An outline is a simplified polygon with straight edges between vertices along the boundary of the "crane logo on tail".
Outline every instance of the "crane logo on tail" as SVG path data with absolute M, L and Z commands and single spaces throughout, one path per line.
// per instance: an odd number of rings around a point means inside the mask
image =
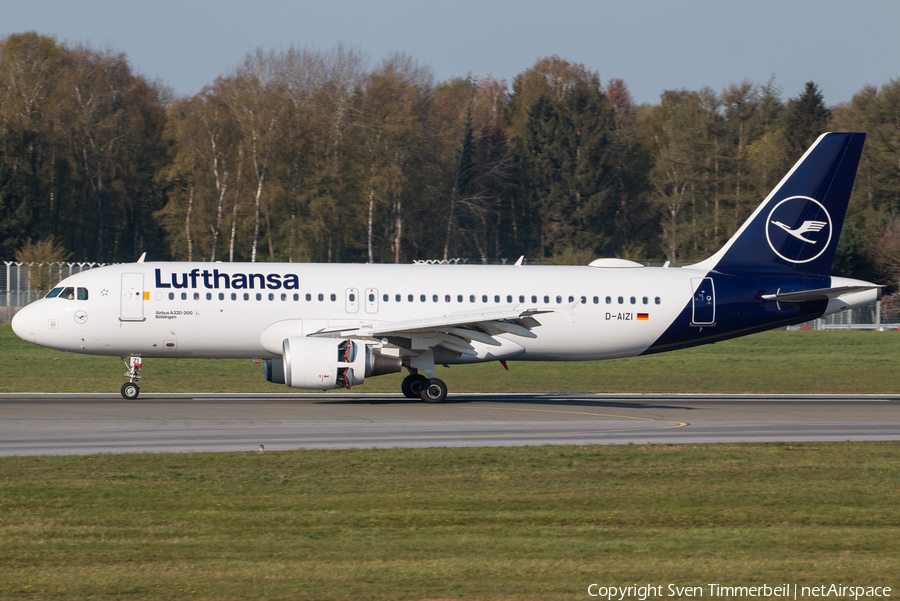
M 832 238 L 831 218 L 824 206 L 815 199 L 804 196 L 794 196 L 778 202 L 768 215 L 766 230 L 767 241 L 777 256 L 791 263 L 806 263 L 814 260 L 825 252 Z
M 778 221 L 772 221 L 773 224 L 782 228 L 789 234 L 802 241 L 816 245 L 816 241 L 805 238 L 802 234 L 809 232 L 817 232 L 822 230 L 827 224 L 827 222 L 806 220 L 800 227 L 795 230 L 791 230 L 788 226 Z

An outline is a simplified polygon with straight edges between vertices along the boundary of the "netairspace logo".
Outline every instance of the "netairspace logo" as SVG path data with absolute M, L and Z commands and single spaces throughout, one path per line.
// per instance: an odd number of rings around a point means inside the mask
M 699 586 L 682 586 L 671 583 L 667 585 L 653 585 L 607 586 L 593 583 L 588 586 L 587 592 L 590 597 L 621 601 L 627 598 L 642 601 L 653 598 L 675 597 L 710 598 L 780 598 L 791 599 L 840 598 L 845 599 L 886 598 L 891 596 L 891 588 L 879 586 L 846 586 L 842 584 L 824 584 L 817 586 L 803 586 L 785 583 L 776 585 L 738 586 L 728 586 L 717 583 L 709 583 Z

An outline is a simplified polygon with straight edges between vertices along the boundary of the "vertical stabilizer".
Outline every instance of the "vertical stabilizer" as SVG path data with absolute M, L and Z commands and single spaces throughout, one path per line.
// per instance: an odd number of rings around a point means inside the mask
M 755 273 L 829 275 L 841 231 L 865 138 L 864 133 L 827 133 L 820 136 L 723 248 L 712 257 L 694 266 L 722 273 Z

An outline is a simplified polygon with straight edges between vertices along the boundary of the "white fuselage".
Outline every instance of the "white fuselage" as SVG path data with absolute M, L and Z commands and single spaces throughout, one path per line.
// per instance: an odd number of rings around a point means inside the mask
M 59 350 L 100 355 L 158 357 L 278 357 L 282 338 L 324 330 L 443 316 L 463 311 L 513 306 L 548 312 L 539 315 L 533 338 L 501 334 L 502 347 L 475 345 L 479 356 L 446 357 L 440 362 L 461 363 L 509 358 L 519 360 L 593 360 L 637 355 L 645 351 L 686 307 L 705 272 L 686 268 L 608 268 L 586 267 L 232 263 L 138 263 L 105 267 L 73 275 L 57 286 L 87 289 L 88 299 L 44 298 L 23 309 L 17 317 L 16 333 L 30 342 Z

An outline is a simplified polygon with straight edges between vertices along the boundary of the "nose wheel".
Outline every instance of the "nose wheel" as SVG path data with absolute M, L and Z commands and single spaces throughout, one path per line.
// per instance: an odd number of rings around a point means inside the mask
M 133 400 L 138 397 L 140 390 L 136 383 L 141 378 L 140 373 L 142 366 L 142 358 L 138 356 L 132 356 L 130 357 L 122 357 L 122 359 L 128 369 L 124 375 L 130 380 L 124 384 L 121 389 L 121 395 L 128 400 Z
M 129 400 L 133 400 L 137 398 L 139 394 L 139 388 L 135 383 L 124 383 L 121 389 L 121 394 L 124 398 Z

